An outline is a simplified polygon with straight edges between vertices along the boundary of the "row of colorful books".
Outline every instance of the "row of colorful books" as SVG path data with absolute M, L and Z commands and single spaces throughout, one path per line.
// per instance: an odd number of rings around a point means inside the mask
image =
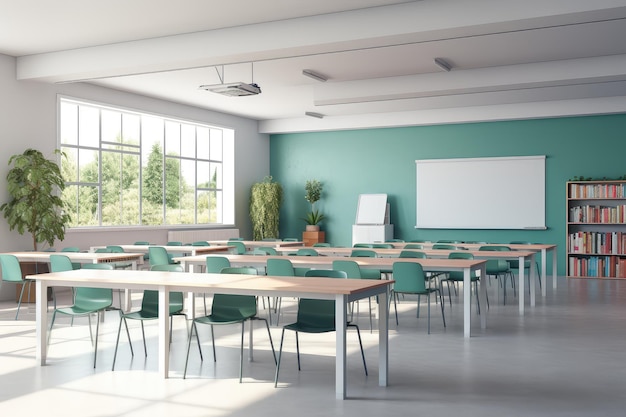
M 626 205 L 610 206 L 574 206 L 569 209 L 569 222 L 574 223 L 589 223 L 612 224 L 621 224 L 626 223 Z
M 626 259 L 613 256 L 593 256 L 589 257 L 568 257 L 569 265 L 568 272 L 569 276 L 578 277 L 595 277 L 618 278 L 626 278 Z
M 626 198 L 626 183 L 612 184 L 580 184 L 570 184 L 570 198 L 578 198 L 582 199 L 587 198 Z
M 603 254 L 622 255 L 626 254 L 626 232 L 586 232 L 581 231 L 568 234 L 568 253 L 591 254 Z

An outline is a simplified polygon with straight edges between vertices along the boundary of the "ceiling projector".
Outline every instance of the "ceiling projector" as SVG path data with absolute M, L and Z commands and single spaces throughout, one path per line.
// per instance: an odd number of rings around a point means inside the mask
M 253 83 L 249 84 L 241 82 L 235 83 L 221 84 L 211 85 L 202 85 L 198 88 L 212 92 L 224 95 L 233 97 L 246 96 L 257 95 L 261 93 L 261 89 L 257 84 Z

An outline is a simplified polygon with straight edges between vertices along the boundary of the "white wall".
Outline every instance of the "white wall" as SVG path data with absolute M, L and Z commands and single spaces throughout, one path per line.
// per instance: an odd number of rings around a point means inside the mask
M 269 174 L 269 134 L 259 134 L 257 121 L 224 114 L 184 105 L 87 84 L 50 84 L 28 81 L 17 81 L 15 74 L 15 58 L 0 54 L 0 178 L 4 179 L 7 175 L 9 157 L 31 147 L 50 155 L 57 146 L 56 102 L 58 94 L 124 107 L 234 128 L 236 132 L 235 143 L 235 227 L 239 229 L 241 236 L 250 238 L 252 234 L 248 211 L 250 186 Z M 146 240 L 156 243 L 166 243 L 168 230 L 134 230 L 130 231 L 118 230 L 97 230 L 88 232 L 68 230 L 64 241 L 55 243 L 55 247 L 76 246 L 85 249 L 92 245 L 119 242 L 123 243 Z M 21 236 L 14 231 L 10 232 L 4 218 L 0 215 L 0 252 L 33 249 L 29 236 Z M 0 181 L 0 205 L 8 200 L 6 181 Z

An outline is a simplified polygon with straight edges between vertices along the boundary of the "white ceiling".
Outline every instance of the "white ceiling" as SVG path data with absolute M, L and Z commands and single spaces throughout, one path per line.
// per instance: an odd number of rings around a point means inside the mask
M 88 1 L 0 0 L 0 53 L 17 57 L 17 79 L 59 83 L 87 82 L 259 120 L 260 132 L 281 132 L 497 119 L 619 112 L 626 111 L 626 0 L 471 0 L 428 0 L 409 2 L 386 0 L 279 0 L 218 2 L 211 0 L 132 0 Z M 254 97 L 226 97 L 198 89 L 199 85 L 220 83 L 217 71 L 223 71 L 224 82 L 256 82 L 263 92 Z M 329 77 L 325 84 L 302 76 L 302 69 L 311 69 Z M 437 56 L 452 65 L 450 73 L 442 70 L 433 63 Z M 326 115 L 322 120 L 303 116 L 308 111 Z

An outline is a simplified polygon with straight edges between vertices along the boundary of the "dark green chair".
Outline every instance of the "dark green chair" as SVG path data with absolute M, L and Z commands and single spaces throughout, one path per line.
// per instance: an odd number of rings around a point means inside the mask
M 262 255 L 275 256 L 279 255 L 275 248 L 271 247 L 258 247 L 253 250 L 253 254 L 256 255 Z
M 23 276 L 18 258 L 16 256 L 8 254 L 2 254 L 0 257 L 0 263 L 2 271 L 2 278 L 0 281 L 0 289 L 2 282 L 9 282 L 18 284 L 22 284 L 15 319 L 16 321 L 18 318 L 20 309 L 26 287 L 28 287 L 28 300 L 30 300 L 30 287 L 33 280 L 23 278 Z
M 446 326 L 443 302 L 439 288 L 429 288 L 425 285 L 427 279 L 420 263 L 399 261 L 393 263 L 393 271 L 394 283 L 391 292 L 391 297 L 394 303 L 396 322 L 397 326 L 399 324 L 397 310 L 397 294 L 412 294 L 418 296 L 417 313 L 417 317 L 419 317 L 421 295 L 427 295 L 428 324 L 428 332 L 430 335 L 430 297 L 433 293 L 437 294 L 440 300 L 444 328 Z
M 318 242 L 311 245 L 314 247 L 331 247 L 330 243 L 324 242 Z
M 125 253 L 125 251 L 121 246 L 117 245 L 108 245 L 107 248 L 110 252 L 111 253 Z M 132 263 L 115 263 L 114 266 L 115 269 L 127 269 L 132 267 Z
M 318 256 L 319 254 L 316 249 L 310 248 L 299 248 L 295 254 L 295 255 L 300 256 Z
M 214 363 L 216 362 L 215 339 L 213 330 L 213 326 L 218 325 L 228 325 L 241 323 L 241 336 L 240 359 L 239 382 L 242 383 L 243 365 L 243 354 L 245 322 L 249 320 L 263 320 L 266 326 L 272 350 L 273 357 L 276 365 L 276 357 L 268 321 L 266 319 L 257 316 L 257 301 L 255 296 L 226 294 L 214 294 L 213 299 L 211 314 L 193 319 L 188 339 L 187 354 L 186 358 L 183 378 L 186 378 L 191 342 L 195 331 L 201 362 L 203 357 L 197 329 L 197 324 L 206 324 L 211 326 L 211 331 Z M 226 274 L 243 274 L 256 275 L 256 269 L 251 267 L 228 267 L 222 269 L 221 273 Z
M 511 278 L 511 285 L 514 291 L 514 296 L 516 296 L 515 280 L 508 261 L 503 259 L 488 259 L 485 266 L 486 270 L 486 275 L 489 277 L 493 277 L 499 281 L 500 285 L 503 289 L 503 301 L 506 305 L 506 284 L 507 278 Z M 509 246 L 499 245 L 488 245 L 479 247 L 479 251 L 510 251 Z
M 440 280 L 439 287 L 441 292 L 443 293 L 443 283 L 446 282 L 449 298 L 449 302 L 451 306 L 451 299 L 450 282 L 455 283 L 464 283 L 464 273 L 460 271 L 451 271 L 447 273 L 447 277 Z M 476 296 L 477 302 L 477 310 L 480 315 L 480 301 L 478 291 L 478 284 L 480 277 L 473 270 L 470 275 L 470 280 L 474 287 L 474 292 Z M 453 252 L 449 254 L 448 259 L 474 259 L 473 254 L 466 252 Z M 489 304 L 486 305 L 489 307 Z M 488 304 L 488 297 L 487 302 Z
M 376 270 L 378 273 L 378 278 L 373 278 L 374 276 L 373 274 L 371 278 L 365 278 L 363 274 L 366 270 L 359 267 L 359 266 L 355 261 L 351 260 L 335 260 L 332 264 L 332 269 L 345 272 L 348 279 L 380 279 L 380 271 Z M 368 298 L 370 329 L 371 333 L 373 330 L 372 307 L 371 306 L 371 297 Z M 354 310 L 352 307 L 351 312 L 351 317 L 352 319 Z M 358 309 L 358 302 L 357 307 Z
M 150 244 L 150 242 L 146 241 L 136 241 L 135 240 L 134 245 L 143 246 L 149 246 Z M 149 261 L 149 253 L 145 253 L 147 254 L 144 254 L 144 261 Z
M 449 250 L 455 250 L 458 248 L 454 245 L 442 243 L 437 243 L 432 245 L 432 249 Z
M 275 377 L 275 387 L 277 386 L 281 361 L 285 330 L 290 330 L 295 332 L 296 338 L 296 346 L 298 369 L 300 372 L 301 368 L 299 341 L 298 333 L 323 333 L 336 331 L 335 322 L 335 304 L 334 300 L 322 300 L 301 298 L 298 303 L 298 309 L 296 322 L 283 326 Z M 306 273 L 306 277 L 327 277 L 343 279 L 347 278 L 347 274 L 342 271 L 332 270 L 311 270 Z M 348 322 L 346 326 L 356 328 L 366 377 L 368 374 L 367 367 L 360 332 L 359 327 L 355 324 Z
M 371 248 L 373 247 L 372 244 L 368 243 L 356 243 L 352 246 L 355 248 Z
M 374 243 L 373 245 L 372 243 L 372 248 L 377 249 L 392 249 L 395 247 L 390 243 Z
M 148 250 L 150 266 L 151 268 L 157 265 L 178 264 L 180 262 L 173 261 L 164 247 L 158 246 L 150 246 Z
M 206 273 L 221 273 L 222 269 L 226 268 L 231 266 L 229 259 L 223 256 L 215 256 L 211 255 L 206 257 L 205 263 L 206 267 Z M 204 314 L 207 315 L 206 294 L 203 294 Z
M 112 368 L 114 371 L 122 324 L 124 324 L 128 338 L 131 354 L 134 358 L 134 352 L 130 336 L 127 320 L 139 320 L 141 324 L 142 335 L 145 355 L 147 358 L 147 350 L 144 326 L 144 321 L 153 320 L 158 320 L 159 316 L 159 292 L 155 290 L 144 290 L 141 307 L 138 311 L 120 314 L 120 320 L 117 335 Z M 186 318 L 186 314 L 183 311 L 183 292 L 170 292 L 169 308 L 170 324 L 170 342 L 172 335 L 173 316 L 180 315 Z M 165 265 L 156 265 L 151 268 L 151 271 L 160 271 L 183 272 L 183 266 L 167 264 Z
M 524 260 L 524 268 L 527 272 L 528 288 L 530 294 L 530 268 L 531 270 L 530 260 Z M 513 273 L 519 269 L 519 260 L 509 260 L 509 265 Z M 539 263 L 540 262 L 536 261 L 536 269 L 540 290 L 542 287 L 540 276 L 540 272 Z M 511 241 L 510 244 L 522 244 L 529 245 L 533 243 L 526 241 Z
M 422 244 L 412 243 L 407 243 L 404 247 L 404 249 L 423 249 L 423 245 Z
M 52 316 L 51 323 L 48 335 L 48 345 L 50 342 L 52 331 L 56 318 L 57 314 L 69 315 L 73 318 L 87 316 L 91 340 L 93 345 L 93 337 L 91 323 L 91 315 L 95 313 L 97 315 L 96 322 L 96 331 L 93 367 L 96 367 L 98 340 L 99 326 L 101 314 L 112 305 L 112 289 L 98 288 L 76 287 L 74 293 L 74 303 L 71 307 L 55 308 Z

